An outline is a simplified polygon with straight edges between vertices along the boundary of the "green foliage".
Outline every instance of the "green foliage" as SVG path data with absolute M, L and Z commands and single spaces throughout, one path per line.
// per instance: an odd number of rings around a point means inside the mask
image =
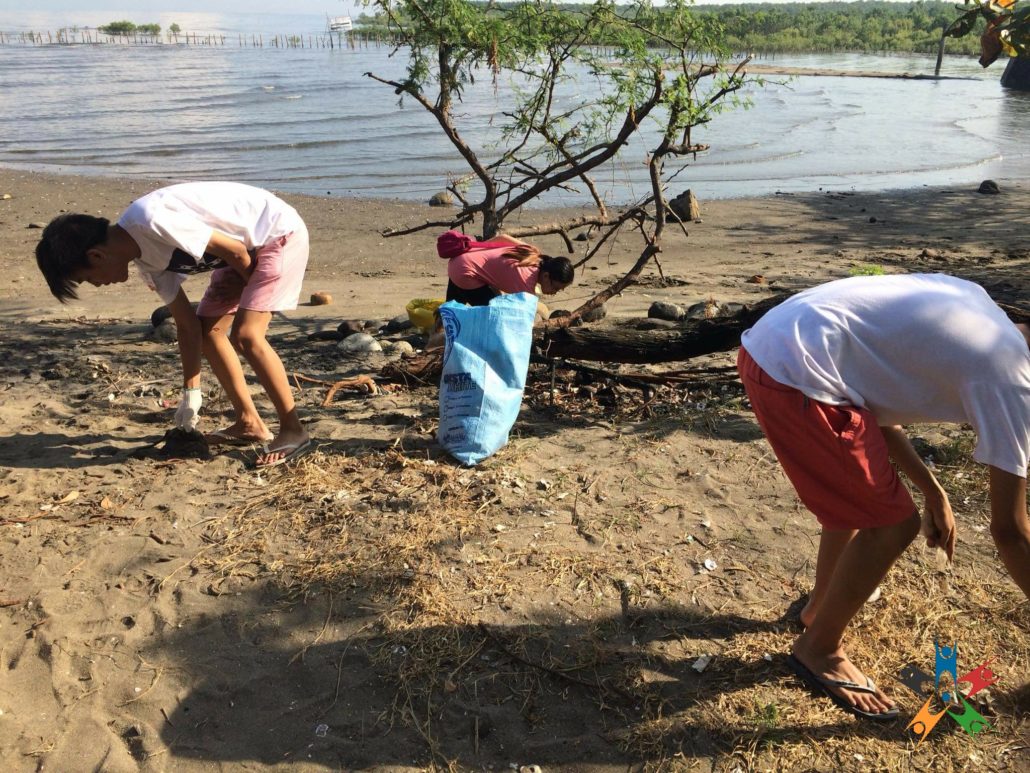
M 115 35 L 129 35 L 133 34 L 148 35 L 158 35 L 161 29 L 159 24 L 149 24 L 137 25 L 130 21 L 122 20 L 109 23 L 98 28 L 102 34 Z
M 849 276 L 880 276 L 885 275 L 885 271 L 883 267 L 875 264 L 860 264 L 852 267 L 849 271 Z
M 181 31 L 181 27 L 176 22 L 170 25 L 168 32 L 174 35 L 178 35 Z
M 936 0 L 903 3 L 880 0 L 862 0 L 857 2 L 791 3 L 764 3 L 733 5 L 705 5 L 692 8 L 693 24 L 709 23 L 718 30 L 723 44 L 729 51 L 769 53 L 844 51 L 875 52 L 912 52 L 935 53 L 943 31 L 953 23 L 956 5 Z M 389 33 L 387 15 L 380 12 L 360 15 L 356 23 L 363 29 Z M 661 13 L 661 8 L 645 12 L 636 4 L 612 6 L 611 12 L 621 17 L 642 20 Z M 587 43 L 603 46 L 618 44 L 619 31 L 603 27 L 593 29 Z M 555 14 L 588 14 L 593 5 L 566 3 L 547 6 Z M 972 39 L 960 39 L 948 44 L 950 53 L 979 54 L 978 42 Z M 502 14 L 519 6 L 511 3 L 475 4 Z M 985 25 L 973 15 L 969 32 L 981 32 Z M 660 45 L 662 36 L 656 32 L 647 41 L 648 45 Z
M 774 703 L 762 704 L 759 700 L 755 699 L 754 710 L 750 718 L 753 724 L 763 729 L 770 730 L 777 728 L 780 723 L 780 714 L 778 706 Z
M 691 129 L 706 123 L 728 104 L 746 81 L 742 73 L 718 64 L 728 58 L 723 26 L 717 18 L 697 13 L 689 0 L 669 0 L 661 7 L 644 0 L 618 6 L 611 0 L 598 0 L 590 5 L 564 6 L 540 0 L 500 5 L 454 0 L 367 0 L 375 19 L 408 55 L 406 74 L 397 81 L 376 78 L 391 86 L 402 99 L 412 99 L 431 112 L 473 172 L 485 196 L 480 204 L 468 204 L 458 219 L 482 213 L 485 231 L 491 235 L 506 216 L 549 190 L 583 184 L 591 193 L 604 219 L 605 207 L 589 175 L 622 153 L 632 135 L 641 134 L 650 148 L 641 160 L 652 172 L 652 193 L 647 202 L 658 200 L 663 214 L 663 167 L 707 148 L 691 142 Z M 476 78 L 501 78 L 514 89 L 514 99 L 497 115 L 498 139 L 490 164 L 480 160 L 484 150 L 468 146 L 456 128 L 454 106 Z

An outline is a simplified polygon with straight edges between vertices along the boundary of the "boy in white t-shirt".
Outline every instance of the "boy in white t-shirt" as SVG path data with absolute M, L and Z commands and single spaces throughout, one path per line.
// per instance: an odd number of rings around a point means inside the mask
M 1026 507 L 1026 479 L 1030 445 L 1030 327 L 1014 324 L 979 285 L 945 275 L 854 277 L 831 282 L 796 295 L 768 312 L 743 337 L 737 365 L 756 417 L 799 496 L 822 524 L 815 585 L 800 619 L 806 630 L 796 641 L 788 663 L 804 681 L 853 714 L 875 720 L 893 720 L 898 714 L 893 704 L 848 658 L 841 644 L 845 628 L 920 529 L 918 509 L 890 463 L 895 462 L 924 496 L 923 530 L 929 544 L 953 555 L 956 531 L 948 497 L 908 441 L 899 424 L 933 421 L 970 423 L 979 437 L 973 458 L 990 466 L 991 532 L 1005 566 L 1018 586 L 1030 597 L 1030 528 Z
M 98 286 L 127 281 L 130 263 L 135 263 L 145 281 L 168 306 L 176 322 L 183 373 L 184 393 L 175 417 L 177 427 L 196 429 L 201 406 L 200 361 L 203 352 L 235 410 L 235 423 L 207 436 L 215 443 L 267 442 L 267 451 L 256 460 L 259 467 L 277 465 L 301 455 L 312 445 L 299 419 L 284 365 L 265 337 L 273 312 L 296 309 L 308 256 L 308 235 L 304 222 L 292 207 L 261 188 L 228 182 L 194 182 L 161 188 L 133 202 L 114 225 L 102 218 L 79 214 L 60 215 L 47 226 L 36 249 L 37 262 L 53 294 L 62 302 L 77 297 L 77 286 L 84 282 Z M 258 413 L 247 388 L 236 350 L 248 360 L 273 404 L 279 419 L 278 433 L 273 436 Z M 212 271 L 211 281 L 195 313 L 182 287 L 188 274 Z

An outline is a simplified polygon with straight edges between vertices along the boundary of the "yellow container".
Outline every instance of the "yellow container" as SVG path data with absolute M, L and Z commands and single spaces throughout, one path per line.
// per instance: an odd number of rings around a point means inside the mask
M 409 319 L 415 327 L 419 328 L 423 334 L 430 334 L 435 328 L 437 323 L 436 314 L 438 307 L 444 303 L 444 299 L 424 299 L 418 298 L 410 301 L 406 307 Z

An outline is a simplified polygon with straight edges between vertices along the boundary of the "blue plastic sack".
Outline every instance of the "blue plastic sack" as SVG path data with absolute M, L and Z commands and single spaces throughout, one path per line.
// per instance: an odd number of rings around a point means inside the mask
M 470 306 L 449 301 L 438 308 L 446 339 L 440 393 L 439 443 L 456 459 L 467 465 L 474 465 L 493 454 L 507 443 L 509 432 L 519 413 L 528 368 L 537 302 L 536 296 L 526 293 L 500 295 L 487 306 Z

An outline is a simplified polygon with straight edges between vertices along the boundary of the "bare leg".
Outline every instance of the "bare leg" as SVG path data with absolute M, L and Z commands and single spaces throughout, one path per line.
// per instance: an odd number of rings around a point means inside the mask
M 842 639 L 845 629 L 896 560 L 916 536 L 920 526 L 919 516 L 915 512 L 911 517 L 893 526 L 859 530 L 842 551 L 819 608 L 819 612 L 805 632 L 796 640 L 793 649 L 794 655 L 813 672 L 820 677 L 851 681 L 861 685 L 866 685 L 866 677 L 848 658 L 842 647 Z M 857 708 L 867 712 L 879 713 L 889 710 L 895 706 L 880 690 L 874 695 L 857 693 L 841 688 L 832 689 Z
M 853 530 L 829 530 L 823 529 L 820 540 L 817 562 L 815 584 L 809 595 L 808 602 L 800 614 L 801 623 L 806 627 L 810 626 L 821 605 L 840 557 L 843 551 L 857 532 Z
M 267 329 L 271 319 L 272 313 L 240 309 L 233 325 L 232 339 L 252 367 L 277 412 L 279 423 L 278 433 L 269 444 L 269 452 L 258 459 L 258 465 L 266 465 L 279 460 L 288 453 L 288 448 L 304 442 L 308 436 L 301 423 L 296 410 L 294 398 L 283 363 L 266 338 Z
M 991 532 L 1000 556 L 1010 575 L 1026 596 L 1030 599 L 1030 522 L 1027 517 L 1026 506 L 1027 480 L 990 466 L 990 488 L 992 512 Z
M 231 403 L 235 414 L 235 423 L 225 430 L 226 434 L 244 439 L 260 441 L 266 440 L 270 432 L 258 413 L 248 389 L 238 356 L 227 336 L 236 315 L 230 314 L 220 317 L 207 317 L 201 318 L 203 333 L 203 352 L 219 382 Z

